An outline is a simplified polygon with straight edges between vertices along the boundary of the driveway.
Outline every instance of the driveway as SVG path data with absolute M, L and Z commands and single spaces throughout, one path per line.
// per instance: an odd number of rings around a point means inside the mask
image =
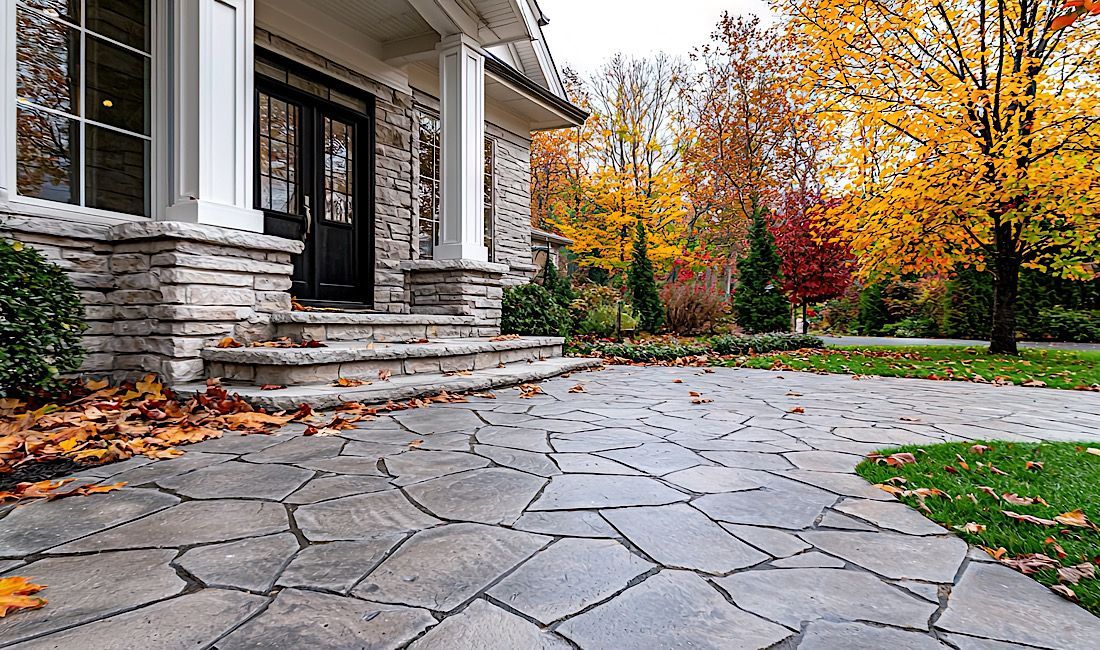
M 1022 575 L 1000 565 L 851 473 L 861 454 L 889 445 L 979 438 L 1099 440 L 1100 400 L 1093 394 L 971 384 L 725 369 L 615 367 L 543 383 L 544 394 L 524 400 L 515 389 L 499 390 L 496 397 L 402 412 L 329 437 L 234 435 L 188 447 L 185 456 L 165 461 L 133 460 L 88 472 L 111 482 L 129 482 L 117 492 L 9 507 L 0 527 L 0 567 L 46 585 L 47 607 L 0 619 L 0 643 L 19 648 L 440 648 L 832 648 L 972 649 L 1097 647 L 1100 620 Z

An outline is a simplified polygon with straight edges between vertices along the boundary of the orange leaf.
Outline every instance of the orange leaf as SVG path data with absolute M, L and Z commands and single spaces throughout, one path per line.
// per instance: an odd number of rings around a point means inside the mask
M 15 576 L 0 578 L 0 619 L 12 612 L 23 609 L 39 609 L 48 603 L 45 599 L 32 596 L 46 587 L 45 585 L 38 585 L 29 582 L 28 578 Z

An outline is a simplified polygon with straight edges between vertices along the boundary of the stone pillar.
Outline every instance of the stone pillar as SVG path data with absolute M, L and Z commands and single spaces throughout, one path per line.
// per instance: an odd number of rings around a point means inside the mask
M 428 314 L 472 317 L 475 321 L 478 335 L 489 336 L 500 334 L 504 277 L 509 270 L 509 265 L 469 260 L 420 260 L 401 263 L 408 276 L 411 312 L 415 314 Z
M 484 55 L 476 42 L 462 33 L 443 38 L 440 47 L 441 188 L 440 240 L 435 249 L 435 259 L 462 259 L 488 261 L 488 252 L 483 242 L 484 226 L 483 192 L 485 119 L 484 102 Z
M 254 59 L 253 54 L 254 0 L 187 0 L 173 2 L 171 45 L 170 98 L 174 122 L 166 135 L 171 143 L 165 220 L 190 222 L 257 232 L 263 232 L 263 214 L 253 208 L 253 152 L 254 128 L 253 91 Z

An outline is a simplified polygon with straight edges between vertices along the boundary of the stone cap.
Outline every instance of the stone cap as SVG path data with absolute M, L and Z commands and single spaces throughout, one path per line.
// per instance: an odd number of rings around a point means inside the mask
M 273 323 L 338 324 L 349 324 L 369 326 L 442 325 L 465 325 L 474 326 L 478 325 L 478 320 L 472 316 L 424 314 L 402 314 L 366 312 L 302 311 L 276 312 L 270 317 Z
M 247 249 L 294 254 L 300 253 L 304 248 L 304 242 L 279 237 L 203 224 L 175 221 L 140 221 L 113 226 L 107 230 L 107 240 L 112 241 L 130 241 L 150 239 L 176 239 L 197 241 Z
M 490 274 L 506 274 L 509 270 L 509 266 L 504 264 L 464 259 L 446 259 L 442 260 L 407 260 L 400 263 L 401 270 L 409 272 L 434 272 L 457 271 L 472 271 Z
M 456 356 L 564 345 L 564 339 L 560 337 L 522 337 L 500 341 L 481 338 L 437 339 L 420 344 L 380 343 L 329 341 L 324 347 L 310 348 L 275 348 L 257 347 L 223 348 L 209 347 L 202 350 L 201 355 L 204 360 L 227 363 L 289 366 L 342 363 L 360 361 Z

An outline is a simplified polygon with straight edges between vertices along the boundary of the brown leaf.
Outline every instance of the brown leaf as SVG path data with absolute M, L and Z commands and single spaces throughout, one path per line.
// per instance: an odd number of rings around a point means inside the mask
M 583 393 L 587 392 L 585 388 L 582 384 L 577 384 L 568 389 L 568 393 Z
M 506 335 L 501 335 L 492 337 L 488 340 L 495 342 L 504 341 L 517 340 L 522 337 L 518 334 L 508 334 Z
M 544 393 L 543 389 L 538 385 L 534 384 L 522 384 L 517 388 L 520 392 L 520 398 L 529 399 Z
M 1084 512 L 1080 508 L 1075 510 L 1063 513 L 1054 517 L 1055 521 L 1064 525 L 1073 527 L 1090 528 L 1096 528 L 1088 519 Z
M 1000 562 L 1022 573 L 1029 575 L 1036 572 L 1060 566 L 1059 561 L 1042 553 L 1029 553 L 1010 558 L 1006 558 L 1000 559 Z
M 975 522 L 969 522 L 963 526 L 956 526 L 955 529 L 971 534 L 977 535 L 986 531 L 986 526 Z
M 378 377 L 380 381 L 387 381 L 390 379 L 392 372 L 387 369 L 380 369 L 378 372 Z
M 341 387 L 358 387 L 370 383 L 369 381 L 358 379 L 341 377 L 334 381 L 332 386 Z
M 1051 591 L 1069 600 L 1076 602 L 1078 599 L 1074 591 L 1065 585 L 1059 584 L 1050 587 Z
M 996 491 L 992 487 L 986 486 L 976 486 L 979 490 L 987 494 L 997 500 L 1000 500 L 1000 497 Z
M 1082 579 L 1091 579 L 1095 577 L 1095 567 L 1092 563 L 1086 562 L 1077 565 L 1066 567 L 1060 567 L 1057 571 L 1059 581 L 1076 585 Z
M 1056 526 L 1058 522 L 1048 519 L 1040 518 L 1030 515 L 1017 513 L 1012 511 L 1005 510 L 1001 512 L 1005 515 L 1016 520 L 1043 526 Z
M 223 337 L 216 345 L 217 348 L 239 348 L 244 345 L 237 341 L 232 337 Z
M 1014 493 L 1006 493 L 1001 496 L 1008 503 L 1014 505 L 1033 505 L 1038 501 L 1034 498 L 1030 497 L 1020 497 Z
M 273 384 L 265 384 L 260 386 L 260 390 L 279 390 L 287 387 L 283 385 Z
M 962 456 L 958 454 L 956 454 L 957 463 L 959 467 L 960 467 L 964 470 L 969 471 L 970 467 L 968 463 L 964 460 Z
M 890 485 L 880 483 L 873 486 L 877 488 L 891 494 L 896 495 L 904 495 L 906 491 L 904 489 Z
M 796 414 L 801 414 L 805 413 L 805 409 L 802 407 L 795 407 L 790 409 L 786 412 Z
M 1000 560 L 1007 554 L 1007 550 L 1003 547 L 999 547 L 998 549 L 994 550 L 984 546 L 979 547 L 996 560 Z
M 980 455 L 992 450 L 992 448 L 988 446 L 979 444 L 975 444 L 970 447 L 969 450 L 971 453 Z
M 673 382 L 671 383 L 682 384 L 684 380 L 680 379 L 675 379 L 671 381 Z

